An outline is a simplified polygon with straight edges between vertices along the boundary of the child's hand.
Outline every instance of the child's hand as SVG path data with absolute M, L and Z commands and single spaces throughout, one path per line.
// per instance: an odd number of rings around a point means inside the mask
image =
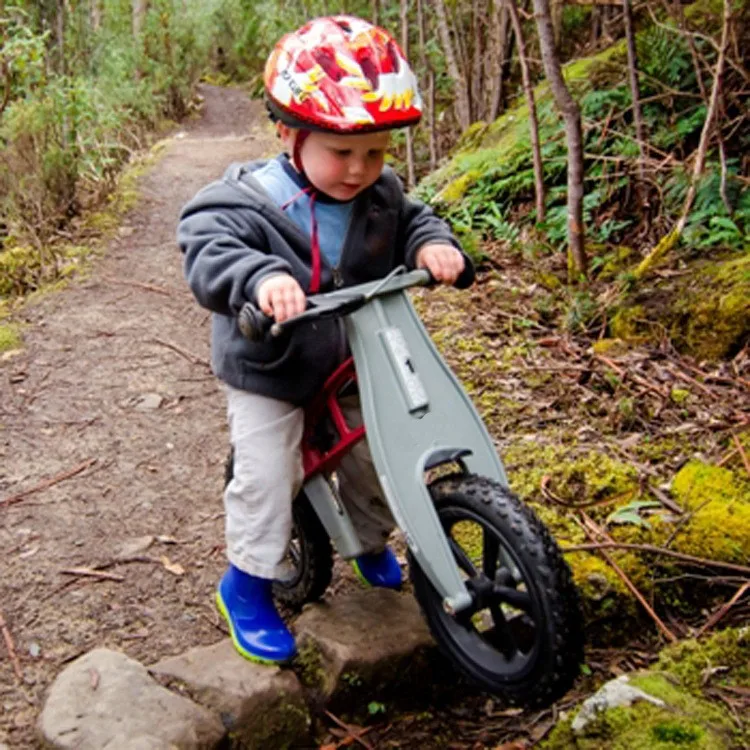
M 288 274 L 277 274 L 270 277 L 260 283 L 256 292 L 258 305 L 263 312 L 280 323 L 305 311 L 306 307 L 306 295 L 296 280 Z
M 420 248 L 416 256 L 416 262 L 417 268 L 427 268 L 434 278 L 441 283 L 448 285 L 453 285 L 465 267 L 465 260 L 461 252 L 452 245 L 442 244 L 428 244 Z

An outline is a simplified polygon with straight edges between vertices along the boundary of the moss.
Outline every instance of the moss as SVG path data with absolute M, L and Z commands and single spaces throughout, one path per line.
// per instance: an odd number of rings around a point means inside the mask
M 675 228 L 658 242 L 656 246 L 652 249 L 635 269 L 634 273 L 635 279 L 641 279 L 657 266 L 664 258 L 677 244 L 681 235 Z
M 22 340 L 18 326 L 10 323 L 0 324 L 0 353 L 15 350 L 21 348 L 22 344 Z
M 504 455 L 511 470 L 513 489 L 524 499 L 538 499 L 543 478 L 548 476 L 551 489 L 562 499 L 573 504 L 625 495 L 638 489 L 638 473 L 631 465 L 613 458 L 603 452 L 588 447 L 580 448 L 574 445 L 546 444 L 529 441 L 518 441 L 506 449 Z
M 572 717 L 557 725 L 548 739 L 540 744 L 541 750 L 568 750 L 573 747 L 582 750 L 599 750 L 604 747 L 610 750 L 674 750 L 679 747 L 694 750 L 725 750 L 731 747 L 733 724 L 726 711 L 719 705 L 695 696 L 680 686 L 668 675 L 651 672 L 633 676 L 629 682 L 649 694 L 664 701 L 668 705 L 661 707 L 641 700 L 627 707 L 610 708 L 595 718 L 578 735 L 571 729 Z
M 592 349 L 595 354 L 617 356 L 626 352 L 631 347 L 628 343 L 618 338 L 605 338 L 597 341 L 592 345 Z
M 678 318 L 675 334 L 678 343 L 699 358 L 714 360 L 733 355 L 744 343 L 750 330 L 750 255 L 746 254 L 742 257 L 707 266 L 696 276 L 687 294 L 678 298 L 673 308 Z
M 446 203 L 454 203 L 458 202 L 463 198 L 467 191 L 480 175 L 476 170 L 471 170 L 448 183 L 436 196 L 435 200 Z
M 701 359 L 714 361 L 735 355 L 746 343 L 750 329 L 750 254 L 745 253 L 740 256 L 731 256 L 703 263 L 690 274 L 650 286 L 639 285 L 631 300 L 622 304 L 615 312 L 610 325 L 610 334 L 632 341 L 642 341 L 667 332 L 678 350 Z
M 745 563 L 750 556 L 750 483 L 729 469 L 709 465 L 696 461 L 690 461 L 678 472 L 673 481 L 672 490 L 678 504 L 690 512 L 690 516 L 683 520 L 675 535 L 674 524 L 655 518 L 652 530 L 641 533 L 648 540 L 657 544 L 674 535 L 673 547 L 681 552 L 728 562 Z
M 304 640 L 298 647 L 298 652 L 292 664 L 295 672 L 304 686 L 316 691 L 325 689 L 327 680 L 327 676 L 323 666 L 322 656 L 312 640 Z
M 689 390 L 673 387 L 670 392 L 670 399 L 675 403 L 679 405 L 686 403 L 689 399 L 690 395 L 690 391 Z
M 616 310 L 610 322 L 609 329 L 612 337 L 620 339 L 630 343 L 644 343 L 649 339 L 648 328 L 648 320 L 643 307 L 639 305 L 629 307 L 622 307 Z
M 729 628 L 712 634 L 704 639 L 689 639 L 667 647 L 661 652 L 655 668 L 669 672 L 679 678 L 681 684 L 694 695 L 702 696 L 702 687 L 711 684 L 750 688 L 750 628 Z

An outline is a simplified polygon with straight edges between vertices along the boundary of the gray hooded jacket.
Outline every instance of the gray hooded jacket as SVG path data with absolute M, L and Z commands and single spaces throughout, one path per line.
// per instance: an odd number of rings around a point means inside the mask
M 222 179 L 205 187 L 181 210 L 177 241 L 184 254 L 186 278 L 199 304 L 212 311 L 212 368 L 218 377 L 233 387 L 302 405 L 308 402 L 347 353 L 340 321 L 328 320 L 299 326 L 289 336 L 254 343 L 241 336 L 236 318 L 244 302 L 256 302 L 256 288 L 265 277 L 282 272 L 292 275 L 306 291 L 310 287 L 312 262 L 310 240 L 270 197 L 252 173 L 266 162 L 231 165 Z M 320 292 L 331 291 L 335 286 L 346 286 L 379 279 L 401 263 L 413 269 L 416 252 L 428 242 L 441 242 L 460 247 L 445 223 L 427 207 L 406 197 L 396 174 L 387 166 L 376 183 L 355 198 L 349 230 L 343 245 L 338 268 L 334 270 L 321 256 Z

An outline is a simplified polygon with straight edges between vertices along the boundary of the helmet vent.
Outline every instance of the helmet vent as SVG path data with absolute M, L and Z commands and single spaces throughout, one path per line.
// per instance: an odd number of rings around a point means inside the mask
M 338 83 L 344 74 L 336 61 L 334 56 L 328 48 L 320 48 L 313 51 L 313 56 L 316 61 L 323 69 L 328 76 L 334 81 Z
M 351 25 L 346 21 L 340 19 L 336 19 L 336 23 L 342 30 L 348 34 L 351 34 L 352 30 Z
M 369 55 L 359 60 L 360 66 L 363 73 L 371 85 L 372 89 L 377 90 L 379 74 L 377 67 Z

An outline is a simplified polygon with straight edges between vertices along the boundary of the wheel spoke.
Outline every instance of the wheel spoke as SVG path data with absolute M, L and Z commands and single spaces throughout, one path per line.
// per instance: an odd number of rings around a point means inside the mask
M 518 590 L 504 586 L 499 585 L 495 585 L 493 589 L 493 594 L 502 602 L 510 605 L 530 614 L 531 610 L 531 598 L 527 592 Z
M 486 575 L 490 580 L 494 579 L 497 568 L 499 549 L 499 544 L 495 536 L 489 532 L 488 528 L 483 528 L 483 568 Z
M 511 659 L 518 651 L 518 647 L 515 640 L 513 633 L 499 605 L 494 604 L 489 607 L 495 627 L 494 634 L 493 643 L 503 654 L 507 659 Z
M 478 575 L 478 573 L 473 563 L 465 551 L 457 541 L 453 537 L 449 537 L 449 541 L 451 549 L 461 569 L 470 577 L 474 577 Z

